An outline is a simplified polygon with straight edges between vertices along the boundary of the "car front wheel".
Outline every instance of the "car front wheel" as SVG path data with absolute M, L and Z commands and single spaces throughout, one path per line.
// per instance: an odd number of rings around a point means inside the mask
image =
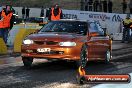
M 111 58 L 111 54 L 110 50 L 107 50 L 105 56 L 105 63 L 109 63 Z
M 22 60 L 25 67 L 31 67 L 33 60 L 33 58 L 29 57 L 22 57 Z
M 87 62 L 88 58 L 88 50 L 86 45 L 84 46 L 83 46 L 81 51 L 80 58 L 80 64 L 83 68 L 86 67 Z

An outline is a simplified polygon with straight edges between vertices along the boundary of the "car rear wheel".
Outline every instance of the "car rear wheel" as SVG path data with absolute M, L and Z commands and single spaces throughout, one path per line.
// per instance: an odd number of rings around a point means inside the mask
M 87 59 L 88 55 L 88 50 L 86 45 L 82 47 L 80 58 L 80 64 L 83 68 L 86 67 L 87 62 L 88 58 Z
M 22 57 L 22 60 L 25 67 L 31 67 L 33 60 L 33 58 L 29 57 Z
M 109 63 L 111 58 L 111 54 L 110 50 L 107 50 L 105 56 L 105 63 Z

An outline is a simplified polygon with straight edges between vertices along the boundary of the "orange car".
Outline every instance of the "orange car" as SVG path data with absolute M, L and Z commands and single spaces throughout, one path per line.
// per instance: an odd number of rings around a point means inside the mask
M 103 29 L 101 27 L 98 22 L 94 22 L 78 20 L 63 20 L 65 19 L 57 21 L 52 21 L 47 24 L 38 32 L 34 34 L 32 34 L 25 38 L 23 41 L 21 53 L 22 59 L 25 67 L 26 66 L 31 66 L 34 58 L 36 59 L 38 58 L 42 58 L 50 60 L 56 59 L 61 60 L 68 60 L 77 62 L 84 66 L 86 65 L 87 61 L 94 60 L 104 60 L 105 62 L 109 62 L 111 58 L 111 51 L 112 41 L 109 36 L 105 35 L 105 33 Z

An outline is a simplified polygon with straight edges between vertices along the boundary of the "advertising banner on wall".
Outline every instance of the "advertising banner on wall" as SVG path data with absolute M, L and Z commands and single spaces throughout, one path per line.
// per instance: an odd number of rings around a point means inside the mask
M 103 28 L 107 28 L 109 34 L 119 33 L 122 32 L 122 21 L 126 16 L 126 14 L 109 13 L 97 12 L 82 11 L 72 10 L 63 10 L 63 15 L 64 19 L 78 19 L 85 20 L 98 21 L 100 22 Z

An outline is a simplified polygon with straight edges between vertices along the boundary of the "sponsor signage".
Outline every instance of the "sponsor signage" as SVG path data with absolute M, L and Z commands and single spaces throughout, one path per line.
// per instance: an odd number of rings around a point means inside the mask
M 89 83 L 130 83 L 131 80 L 130 75 L 125 75 L 121 74 L 123 75 L 85 75 L 84 77 L 85 79 L 84 82 L 85 80 Z

